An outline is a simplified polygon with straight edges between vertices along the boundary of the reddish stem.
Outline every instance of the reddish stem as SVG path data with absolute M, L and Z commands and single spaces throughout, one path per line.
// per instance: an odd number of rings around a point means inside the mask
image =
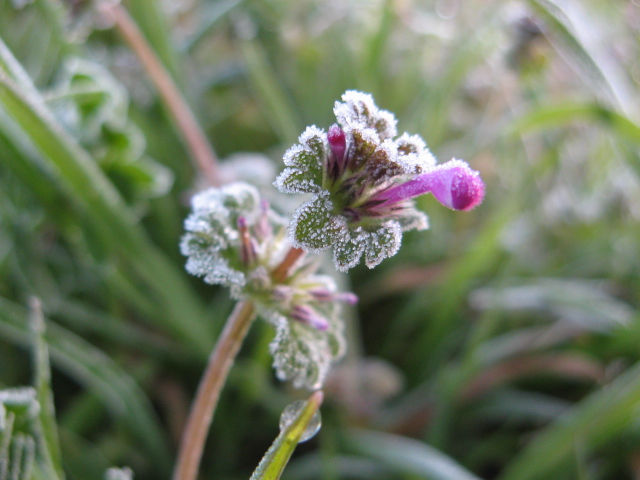
M 105 2 L 100 4 L 101 11 L 112 20 L 124 39 L 136 54 L 172 116 L 194 161 L 197 170 L 213 185 L 220 185 L 220 180 L 217 159 L 212 147 L 197 122 L 194 115 L 173 80 L 149 45 L 137 26 L 124 7 L 118 4 Z
M 305 251 L 301 249 L 292 247 L 287 253 L 285 257 L 272 273 L 272 278 L 277 282 L 281 282 L 286 279 L 291 269 L 301 256 L 305 255 Z

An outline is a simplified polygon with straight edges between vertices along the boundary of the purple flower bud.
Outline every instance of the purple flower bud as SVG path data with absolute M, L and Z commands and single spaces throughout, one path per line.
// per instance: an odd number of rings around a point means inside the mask
M 291 312 L 291 317 L 295 320 L 299 321 L 304 324 L 312 327 L 322 331 L 327 330 L 329 326 L 327 319 L 321 316 L 311 308 L 305 305 L 296 305 Z
M 350 305 L 354 305 L 358 303 L 359 299 L 357 295 L 351 292 L 340 292 L 335 295 L 335 299 L 342 302 L 346 303 Z
M 344 165 L 344 160 L 346 148 L 346 137 L 344 132 L 337 124 L 333 124 L 329 129 L 327 135 L 327 139 L 331 150 L 332 156 L 330 165 L 335 168 L 329 168 L 329 172 L 330 172 L 337 176 L 342 172 Z
M 478 172 L 471 169 L 466 162 L 454 159 L 408 181 L 385 190 L 375 196 L 375 200 L 380 202 L 378 206 L 386 206 L 427 193 L 432 193 L 440 203 L 449 208 L 456 210 L 470 210 L 482 202 L 485 192 L 485 186 Z
M 242 260 L 245 265 L 249 265 L 253 263 L 256 258 L 256 251 L 249 232 L 247 223 L 245 217 L 240 216 L 237 220 L 238 229 L 240 233 L 241 247 L 241 254 Z
M 265 199 L 261 199 L 260 206 L 260 215 L 254 227 L 255 234 L 260 240 L 264 241 L 272 236 L 272 229 L 271 225 L 269 221 L 268 214 L 270 206 L 268 201 Z
M 292 299 L 294 294 L 294 290 L 292 287 L 285 285 L 276 285 L 272 291 L 272 295 L 274 299 L 281 303 L 288 303 Z
M 355 305 L 358 301 L 358 297 L 354 293 L 350 292 L 332 292 L 326 289 L 322 289 L 318 288 L 309 291 L 314 298 L 316 300 L 320 302 L 337 301 L 346 303 L 350 305 Z

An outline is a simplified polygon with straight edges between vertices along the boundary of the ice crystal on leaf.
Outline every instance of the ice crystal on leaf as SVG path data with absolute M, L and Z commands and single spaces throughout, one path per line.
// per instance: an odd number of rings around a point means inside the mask
M 358 264 L 363 256 L 366 265 L 371 269 L 398 251 L 403 231 L 427 229 L 428 223 L 426 215 L 416 209 L 412 198 L 431 192 L 440 203 L 455 210 L 469 210 L 481 202 L 484 195 L 484 185 L 478 174 L 460 159 L 438 165 L 420 136 L 404 133 L 397 137 L 396 119 L 393 114 L 376 106 L 371 95 L 355 91 L 347 91 L 333 107 L 337 122 L 326 131 L 314 126 L 308 127 L 299 138 L 299 143 L 291 147 L 284 155 L 285 168 L 274 183 L 282 193 L 313 193 L 313 197 L 298 208 L 289 226 L 289 234 L 295 246 L 313 251 L 332 248 L 334 261 L 338 270 L 345 271 Z
M 186 269 L 192 274 L 202 277 L 206 283 L 230 286 L 232 296 L 238 299 L 251 299 L 256 305 L 258 314 L 273 325 L 276 333 L 270 347 L 277 376 L 283 380 L 291 380 L 296 387 L 318 388 L 324 380 L 331 365 L 341 357 L 344 351 L 343 323 L 339 316 L 341 303 L 353 303 L 356 299 L 353 294 L 338 292 L 332 278 L 317 273 L 318 264 L 311 262 L 305 257 L 298 261 L 282 280 L 276 278 L 272 273 L 291 247 L 286 234 L 287 221 L 271 210 L 253 186 L 243 183 L 235 183 L 219 188 L 211 188 L 194 196 L 192 200 L 192 212 L 185 221 L 185 234 L 181 243 L 182 253 L 187 256 Z

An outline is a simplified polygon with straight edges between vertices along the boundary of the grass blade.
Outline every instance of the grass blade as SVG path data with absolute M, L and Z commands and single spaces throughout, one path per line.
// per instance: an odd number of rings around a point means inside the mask
M 299 442 L 301 437 L 315 413 L 318 411 L 323 399 L 323 395 L 322 391 L 317 391 L 309 397 L 308 401 L 295 420 L 293 420 L 289 426 L 280 433 L 265 455 L 252 475 L 250 480 L 278 480 L 281 476 L 292 454 Z
M 534 131 L 562 126 L 579 121 L 589 121 L 599 123 L 617 132 L 620 136 L 636 143 L 640 141 L 640 126 L 628 117 L 610 108 L 600 104 L 591 102 L 570 102 L 557 103 L 546 105 L 531 110 L 513 122 L 505 132 L 510 135 L 520 135 Z
M 283 143 L 288 144 L 294 142 L 299 133 L 301 123 L 296 116 L 294 107 L 280 86 L 283 83 L 278 80 L 275 73 L 269 64 L 266 54 L 260 45 L 252 40 L 246 40 L 241 43 L 242 51 L 250 80 L 256 92 L 258 98 L 263 104 L 271 124 Z
M 134 217 L 115 189 L 85 151 L 62 129 L 34 92 L 21 92 L 13 81 L 5 74 L 0 72 L 0 106 L 12 119 L 37 149 L 54 172 L 64 192 L 86 216 L 86 220 L 90 222 L 115 251 L 129 262 L 141 277 L 153 290 L 154 301 L 159 305 L 157 318 L 185 341 L 192 345 L 204 355 L 209 351 L 211 335 L 202 320 L 203 315 L 199 303 L 184 281 L 162 254 L 149 242 L 144 233 L 136 224 Z
M 446 455 L 424 443 L 411 439 L 391 434 L 362 430 L 354 430 L 349 433 L 347 438 L 350 445 L 359 453 L 367 455 L 400 472 L 416 475 L 420 478 L 431 480 L 479 480 L 479 478 L 468 471 Z
M 100 350 L 59 326 L 50 323 L 45 337 L 54 363 L 62 370 L 97 395 L 114 417 L 118 418 L 129 432 L 135 436 L 140 445 L 154 461 L 158 472 L 166 472 L 170 467 L 170 455 L 162 429 L 157 419 L 150 402 L 132 377 L 111 360 Z M 4 299 L 0 299 L 0 333 L 9 340 L 26 347 L 30 346 L 31 338 L 25 309 Z
M 62 467 L 62 460 L 56 421 L 54 402 L 51 387 L 51 377 L 48 348 L 45 338 L 45 325 L 41 305 L 38 299 L 32 297 L 30 307 L 30 322 L 33 338 L 33 360 L 35 371 L 35 377 L 34 386 L 36 390 L 36 397 L 40 406 L 39 411 L 40 426 L 42 433 L 43 452 L 46 459 L 58 479 L 66 478 Z
M 509 463 L 499 480 L 525 480 L 543 478 L 552 478 L 554 470 L 565 460 L 569 459 L 578 444 L 585 447 L 596 447 L 626 430 L 636 417 L 640 401 L 640 363 L 636 365 L 620 376 L 608 386 L 593 393 L 581 402 L 566 415 L 540 433 L 514 460 Z

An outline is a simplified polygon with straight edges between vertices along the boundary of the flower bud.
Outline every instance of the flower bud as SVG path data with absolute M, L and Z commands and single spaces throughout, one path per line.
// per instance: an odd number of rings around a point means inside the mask
M 337 124 L 333 124 L 329 129 L 327 135 L 327 139 L 331 152 L 329 161 L 330 163 L 328 169 L 333 178 L 336 178 L 340 175 L 344 168 L 344 164 L 346 147 L 346 138 L 345 133 Z
M 290 316 L 294 319 L 321 331 L 327 330 L 329 326 L 328 320 L 321 316 L 310 307 L 303 305 L 296 305 L 293 309 Z

